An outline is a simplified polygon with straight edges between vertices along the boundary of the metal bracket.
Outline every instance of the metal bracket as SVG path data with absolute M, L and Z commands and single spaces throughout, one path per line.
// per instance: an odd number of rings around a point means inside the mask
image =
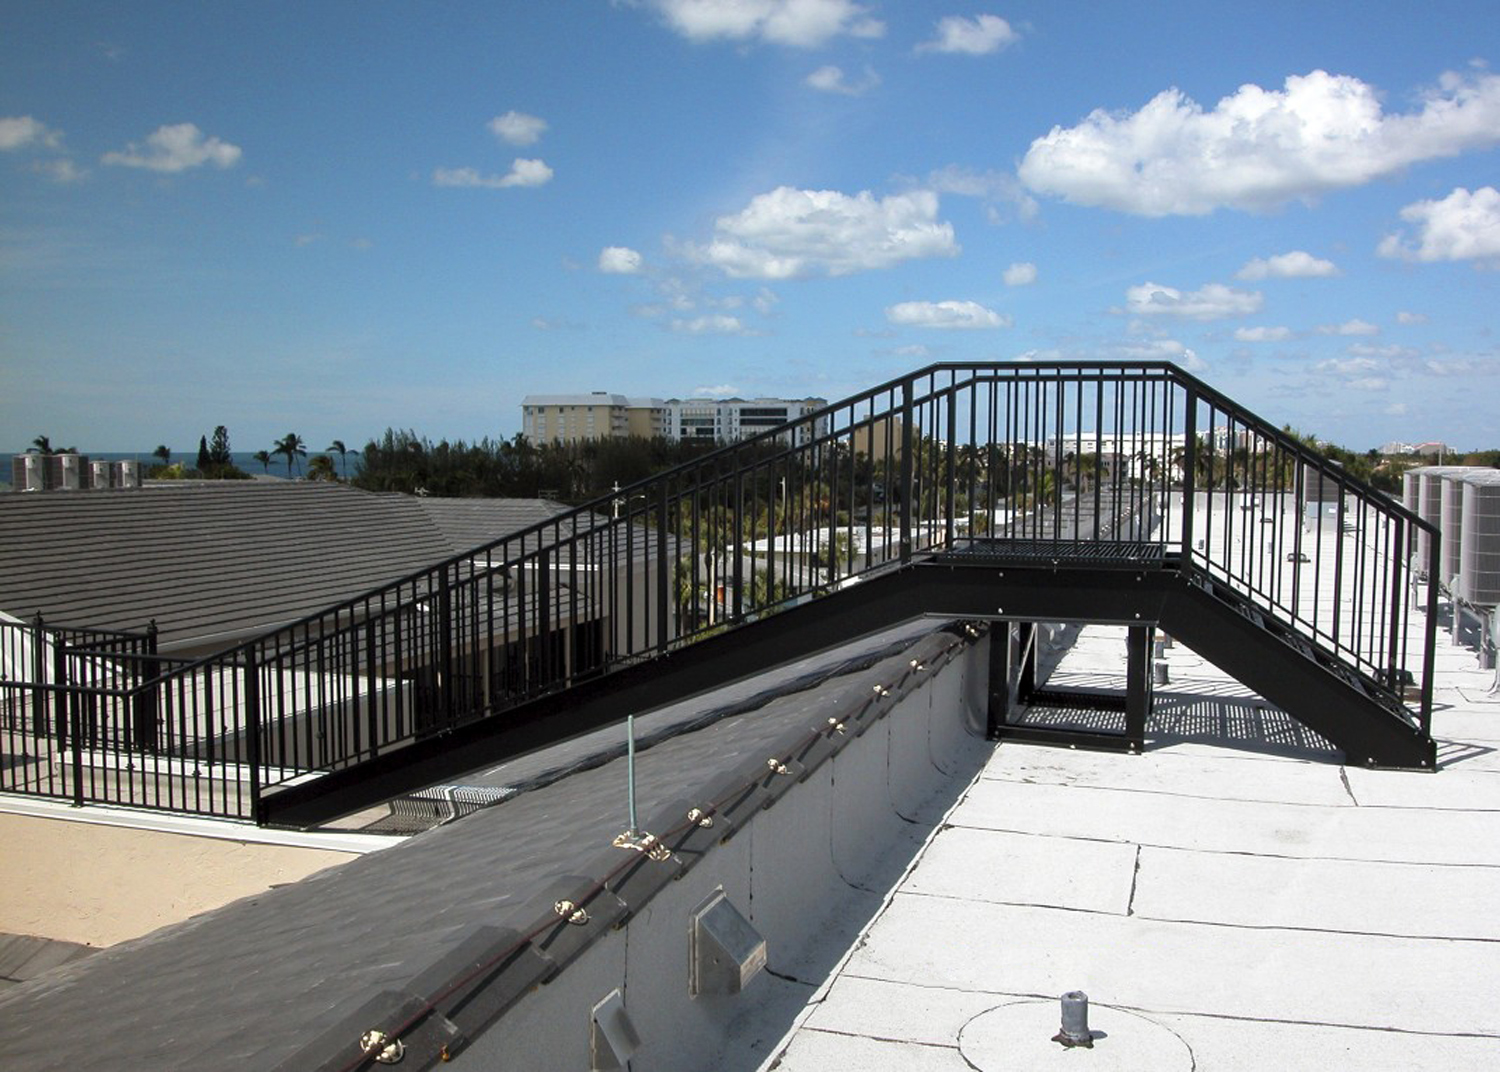
M 642 831 L 627 830 L 617 835 L 612 842 L 614 847 L 633 850 L 642 853 L 652 860 L 658 862 L 665 862 L 671 858 L 671 852 L 655 835 Z

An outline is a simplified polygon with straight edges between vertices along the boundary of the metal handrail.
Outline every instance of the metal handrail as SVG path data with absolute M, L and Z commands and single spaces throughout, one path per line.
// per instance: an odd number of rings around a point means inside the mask
M 129 687 L 94 702 L 98 719 L 133 720 L 119 738 L 213 773 L 217 766 L 250 769 L 249 814 L 276 779 L 339 769 L 620 667 L 634 665 L 740 623 L 966 542 L 1007 539 L 1170 544 L 1177 567 L 1230 589 L 1375 686 L 1397 688 L 1406 673 L 1410 536 L 1433 527 L 1282 431 L 1168 362 L 936 363 L 707 454 L 207 656 L 184 662 L 141 651 L 87 651 L 88 658 L 115 658 Z M 1435 592 L 1430 588 L 1418 723 L 1429 725 Z M 1337 528 L 1303 510 L 1314 487 L 1337 503 Z M 1323 612 L 1316 593 L 1327 577 L 1354 597 Z M 68 678 L 66 660 L 86 652 L 58 645 L 58 681 Z M 229 794 L 209 794 L 206 809 L 224 807 Z

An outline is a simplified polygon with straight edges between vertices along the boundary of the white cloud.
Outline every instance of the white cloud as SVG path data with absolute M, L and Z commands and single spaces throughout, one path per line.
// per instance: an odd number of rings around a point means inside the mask
M 934 39 L 919 45 L 917 51 L 979 55 L 996 52 L 1019 40 L 1019 35 L 1004 18 L 990 14 L 981 14 L 971 18 L 956 16 L 945 16 L 936 23 Z
M 1363 356 L 1358 356 L 1345 359 L 1328 359 L 1318 362 L 1314 367 L 1314 371 L 1343 376 L 1352 376 L 1363 375 L 1380 370 L 1380 364 L 1371 357 Z
M 1378 248 L 1381 255 L 1425 262 L 1462 260 L 1485 258 L 1500 258 L 1500 190 L 1488 185 L 1472 192 L 1464 188 L 1456 188 L 1445 199 L 1422 201 L 1404 207 L 1400 214 L 1404 220 L 1418 227 L 1415 245 L 1400 233 L 1387 235 Z
M 1388 380 L 1382 377 L 1365 377 L 1348 380 L 1345 385 L 1352 389 L 1373 392 L 1385 390 L 1389 385 Z
M 1317 71 L 1287 78 L 1279 91 L 1246 84 L 1208 111 L 1175 88 L 1162 92 L 1134 114 L 1096 110 L 1073 128 L 1058 127 L 1033 142 L 1017 172 L 1028 188 L 1078 204 L 1105 207 L 1147 216 L 1200 215 L 1224 207 L 1263 212 L 1294 200 L 1308 201 L 1327 191 L 1360 185 L 1418 162 L 1500 143 L 1500 75 L 1445 73 L 1415 113 L 1385 114 L 1376 89 L 1356 78 Z
M 1144 361 L 1171 361 L 1180 365 L 1189 372 L 1202 372 L 1209 366 L 1194 351 L 1177 340 L 1166 338 L 1150 340 L 1133 341 L 1117 348 L 1117 356 L 1125 359 Z
M 1340 324 L 1319 325 L 1314 330 L 1321 335 L 1350 336 L 1371 336 L 1380 334 L 1380 327 L 1356 318 Z
M 81 181 L 87 172 L 76 167 L 71 160 L 64 158 L 58 158 L 50 160 L 38 161 L 32 164 L 32 170 L 45 175 L 55 182 L 64 184 Z
M 61 134 L 30 116 L 0 118 L 0 151 L 7 151 L 32 146 L 39 146 L 56 149 L 60 146 Z
M 1203 321 L 1246 315 L 1259 311 L 1263 303 L 1263 295 L 1257 291 L 1240 291 L 1221 284 L 1208 284 L 1196 291 L 1186 292 L 1149 282 L 1126 289 L 1127 311 L 1133 315 L 1164 316 Z
M 930 191 L 918 191 L 877 199 L 866 190 L 852 197 L 836 191 L 817 191 L 782 187 L 754 198 L 742 212 L 716 220 L 714 238 L 706 246 L 689 246 L 685 252 L 695 260 L 718 267 L 731 277 L 785 279 L 820 273 L 837 276 L 869 269 L 886 268 L 910 259 L 956 255 L 959 251 L 951 224 L 937 220 L 938 197 Z
M 434 169 L 432 184 L 441 187 L 484 188 L 535 187 L 546 184 L 553 176 L 553 170 L 541 160 L 517 158 L 513 163 L 511 171 L 504 175 L 483 174 L 473 167 Z
M 694 41 L 723 39 L 741 41 L 761 40 L 775 44 L 806 48 L 816 47 L 837 36 L 844 35 L 865 38 L 880 37 L 884 32 L 884 24 L 868 16 L 866 8 L 849 0 L 647 0 L 672 30 Z
M 1237 328 L 1234 333 L 1235 340 L 1245 342 L 1280 342 L 1291 338 L 1292 334 L 1289 328 L 1282 326 L 1257 326 Z
M 885 310 L 887 320 L 895 325 L 948 329 L 987 329 L 1006 328 L 1012 325 L 1011 319 L 972 301 L 950 301 L 934 302 L 914 301 L 895 304 Z
M 1386 406 L 1383 412 L 1387 415 L 1396 416 L 1403 416 L 1408 412 L 1409 408 L 1408 404 L 1404 402 L 1395 402 Z
M 1376 346 L 1364 343 L 1356 343 L 1348 346 L 1346 352 L 1357 357 L 1371 358 L 1376 357 L 1392 360 L 1410 360 L 1419 356 L 1421 352 L 1413 348 L 1397 345 Z
M 512 110 L 489 121 L 487 127 L 497 137 L 511 144 L 521 146 L 534 144 L 548 128 L 547 122 L 540 118 Z
M 175 173 L 209 164 L 222 169 L 234 166 L 243 154 L 241 149 L 216 137 L 206 137 L 194 123 L 183 123 L 162 126 L 147 137 L 144 149 L 133 142 L 124 151 L 106 153 L 102 159 L 105 164 L 141 168 L 166 173 Z
M 1425 314 L 1406 311 L 1399 311 L 1396 315 L 1396 319 L 1399 324 L 1406 325 L 1419 325 L 1428 323 L 1429 317 Z
M 1014 287 L 1033 284 L 1037 278 L 1037 269 L 1034 263 L 1027 262 L 1016 262 L 1006 268 L 1003 274 L 1003 280 L 1006 285 Z
M 725 398 L 740 395 L 740 388 L 729 384 L 720 384 L 695 387 L 691 393 L 694 397 L 717 398 Z
M 752 302 L 753 308 L 763 316 L 770 316 L 779 302 L 779 296 L 768 288 L 761 287 Z
M 825 65 L 812 72 L 805 80 L 805 84 L 820 91 L 849 96 L 860 96 L 880 85 L 880 80 L 873 70 L 866 68 L 864 76 L 857 81 L 849 81 L 840 67 L 832 65 Z
M 671 322 L 671 330 L 680 333 L 697 335 L 710 334 L 722 334 L 737 335 L 752 334 L 738 317 L 721 314 L 703 316 L 688 320 L 676 319 Z
M 1037 215 L 1038 205 L 1013 174 L 997 171 L 978 172 L 955 165 L 950 165 L 944 169 L 931 173 L 928 178 L 928 186 L 937 192 L 977 198 L 987 202 L 997 202 L 1013 205 L 1020 219 L 1029 220 Z M 992 216 L 991 222 L 1001 222 Z
M 602 272 L 612 274 L 634 274 L 640 271 L 642 264 L 641 254 L 627 247 L 610 246 L 603 249 L 598 258 L 598 269 Z
M 1338 276 L 1340 272 L 1336 265 L 1329 260 L 1317 258 L 1307 252 L 1298 250 L 1265 258 L 1255 258 L 1246 263 L 1236 274 L 1236 278 L 1247 280 L 1261 280 L 1269 278 L 1309 278 Z

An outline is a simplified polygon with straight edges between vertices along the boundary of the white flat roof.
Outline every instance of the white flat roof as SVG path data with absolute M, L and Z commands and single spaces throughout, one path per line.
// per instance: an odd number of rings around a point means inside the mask
M 1170 684 L 1157 688 L 1157 739 L 1138 757 L 1009 744 L 997 748 L 837 969 L 811 997 L 795 1027 L 770 1052 L 779 1072 L 863 1067 L 931 1070 L 1084 1068 L 1183 1070 L 1475 1069 L 1500 1067 L 1500 703 L 1494 672 L 1439 630 L 1434 705 L 1441 771 L 1434 774 L 1363 770 L 1275 732 L 1281 715 L 1181 644 L 1166 650 Z M 1125 684 L 1123 628 L 1088 627 L 1058 668 L 1055 683 Z M 1076 989 L 1089 995 L 1091 1030 L 1104 1033 L 1091 1051 L 1070 1051 L 1051 1041 L 1060 1021 L 1059 995 Z M 1186 732 L 1164 736 L 1164 722 Z

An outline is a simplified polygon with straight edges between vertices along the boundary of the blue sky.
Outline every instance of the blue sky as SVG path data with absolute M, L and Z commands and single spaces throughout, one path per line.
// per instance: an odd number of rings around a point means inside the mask
M 1492 2 L 1199 4 L 1090 2 L 959 5 L 906 0 L 554 0 L 548 3 L 39 3 L 5 0 L 0 14 L 0 449 L 22 450 L 38 433 L 84 450 L 189 450 L 218 423 L 247 451 L 295 430 L 316 450 L 335 437 L 358 445 L 392 425 L 444 438 L 514 435 L 524 394 L 606 390 L 635 395 L 844 395 L 934 360 L 1173 359 L 1268 418 L 1358 447 L 1440 437 L 1462 447 L 1499 446 L 1500 350 L 1494 332 L 1500 273 L 1500 11 Z

